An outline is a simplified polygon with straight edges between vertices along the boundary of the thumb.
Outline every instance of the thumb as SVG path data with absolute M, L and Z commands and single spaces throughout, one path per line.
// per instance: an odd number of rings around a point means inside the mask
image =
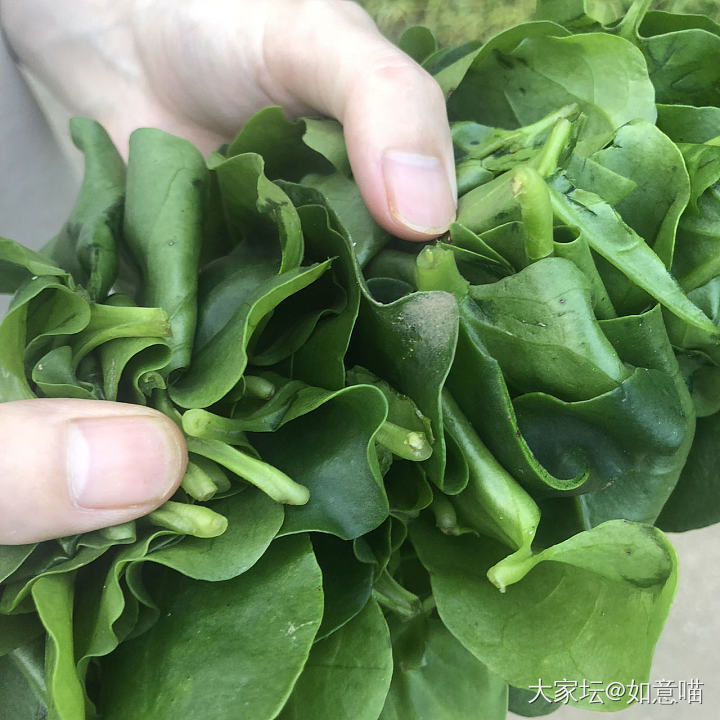
M 293 15 L 293 23 L 287 23 L 288 10 L 274 14 L 266 28 L 264 39 L 264 56 L 269 77 L 295 99 L 342 121 L 353 174 L 368 208 L 378 223 L 397 236 L 411 240 L 425 240 L 445 232 L 455 217 L 457 192 L 452 144 L 443 93 L 436 81 L 414 61 L 382 36 L 367 13 L 355 3 L 306 0 Z
M 183 3 L 141 0 L 135 18 L 136 43 L 154 90 L 182 115 L 226 135 L 234 131 L 239 121 L 266 104 L 278 104 L 294 115 L 321 112 L 342 122 L 353 174 L 367 206 L 377 222 L 393 234 L 410 240 L 425 240 L 445 232 L 455 216 L 456 192 L 453 152 L 443 93 L 431 75 L 381 35 L 370 16 L 358 4 L 344 0 L 192 0 Z
M 62 399 L 37 399 L 0 404 L 0 435 L 4 446 L 0 461 L 0 544 L 23 544 L 85 532 L 128 521 L 148 513 L 170 497 L 181 481 L 187 461 L 182 433 L 168 418 L 153 409 L 109 402 Z

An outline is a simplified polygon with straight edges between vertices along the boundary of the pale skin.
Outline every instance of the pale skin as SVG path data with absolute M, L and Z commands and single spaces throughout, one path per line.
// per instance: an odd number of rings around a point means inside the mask
M 126 155 L 130 131 L 141 126 L 158 127 L 191 140 L 206 154 L 233 135 L 251 114 L 266 105 L 280 104 L 288 115 L 324 114 L 342 122 L 353 174 L 374 219 L 393 234 L 409 240 L 425 240 L 443 233 L 455 216 L 456 194 L 452 148 L 442 92 L 434 79 L 383 37 L 361 6 L 341 0 L 0 0 L 0 16 L 6 35 L 21 64 L 45 84 L 72 113 L 96 118 L 107 128 L 121 152 Z M 181 433 L 166 417 L 150 409 L 117 403 L 58 399 L 0 403 L 0 436 L 4 441 L 0 460 L 0 544 L 22 544 L 84 532 L 133 519 L 149 512 L 174 494 L 184 472 L 187 454 Z

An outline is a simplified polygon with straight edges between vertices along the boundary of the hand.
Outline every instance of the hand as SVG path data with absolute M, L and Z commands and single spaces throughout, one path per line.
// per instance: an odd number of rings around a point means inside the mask
M 99 119 L 125 155 L 131 130 L 141 126 L 158 127 L 187 138 L 207 153 L 232 137 L 249 115 L 268 104 L 280 104 L 291 115 L 322 113 L 342 122 L 354 177 L 375 220 L 393 234 L 411 240 L 425 240 L 444 232 L 455 216 L 456 192 L 452 147 L 442 93 L 435 80 L 382 36 L 362 7 L 344 0 L 101 0 L 1 0 L 2 26 L 22 64 L 73 113 Z M 34 400 L 0 404 L 0 436 L 4 440 L 0 463 L 0 544 L 20 544 L 87 531 L 144 515 L 172 495 L 184 474 L 186 453 L 181 433 L 167 418 L 149 409 L 115 403 L 72 400 Z
M 412 240 L 425 240 L 443 233 L 454 218 L 456 192 L 453 153 L 442 91 L 432 77 L 381 35 L 360 5 L 343 0 L 29 0 L 2 0 L 2 21 L 13 48 L 25 66 L 72 112 L 99 120 L 125 154 L 130 132 L 138 126 L 158 127 L 191 140 L 206 153 L 232 137 L 252 113 L 269 104 L 280 104 L 291 115 L 322 113 L 342 122 L 354 176 L 368 207 L 378 223 L 397 236 Z

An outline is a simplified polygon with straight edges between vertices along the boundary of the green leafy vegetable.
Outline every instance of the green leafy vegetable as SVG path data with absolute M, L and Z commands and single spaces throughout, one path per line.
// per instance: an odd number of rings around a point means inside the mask
M 266 108 L 248 121 L 234 140 L 206 159 L 187 141 L 150 128 L 133 133 L 127 170 L 104 130 L 92 120 L 74 119 L 70 134 L 86 160 L 83 185 L 68 221 L 39 254 L 0 238 L 0 291 L 15 294 L 0 327 L 0 402 L 67 397 L 153 406 L 171 418 L 187 438 L 188 469 L 176 496 L 147 516 L 118 526 L 32 545 L 0 547 L 0 705 L 3 719 L 106 720 L 192 718 L 260 720 L 501 720 L 509 710 L 532 718 L 557 710 L 562 699 L 532 697 L 539 681 L 620 683 L 625 706 L 633 683 L 644 683 L 677 583 L 677 558 L 662 530 L 681 531 L 720 521 L 718 482 L 720 402 L 720 110 L 717 60 L 720 28 L 712 18 L 649 10 L 649 1 L 538 0 L 538 19 L 458 48 L 441 48 L 430 30 L 411 27 L 399 44 L 435 77 L 446 95 L 459 187 L 458 218 L 442 238 L 420 245 L 391 237 L 370 217 L 352 175 L 339 122 L 322 118 L 287 119 L 280 108 Z M 598 710 L 588 693 L 572 704 Z

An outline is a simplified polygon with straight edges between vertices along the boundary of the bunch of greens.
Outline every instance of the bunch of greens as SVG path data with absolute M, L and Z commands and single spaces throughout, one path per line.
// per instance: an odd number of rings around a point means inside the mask
M 85 180 L 68 222 L 40 254 L 0 239 L 0 291 L 16 293 L 0 329 L 0 400 L 69 397 L 141 403 L 162 410 L 184 430 L 191 460 L 174 500 L 138 522 L 36 545 L 0 548 L 0 707 L 6 720 L 91 718 L 299 720 L 495 720 L 511 709 L 529 715 L 551 712 L 558 704 L 529 700 L 528 687 L 558 680 L 630 684 L 647 679 L 653 650 L 676 588 L 676 557 L 662 531 L 700 527 L 720 520 L 717 437 L 720 419 L 720 26 L 705 17 L 648 11 L 649 1 L 637 0 L 621 21 L 612 16 L 613 4 L 581 0 L 540 0 L 537 21 L 514 27 L 486 43 L 439 50 L 430 31 L 414 27 L 400 45 L 434 74 L 448 97 L 460 192 L 458 220 L 442 240 L 423 246 L 391 238 L 371 221 L 351 176 L 339 124 L 322 118 L 289 122 L 277 107 L 252 117 L 233 142 L 205 160 L 189 142 L 149 128 L 133 134 L 127 170 L 103 129 L 92 120 L 73 120 L 72 137 L 85 156 Z M 620 710 L 623 701 L 598 705 L 578 696 L 579 707 Z

